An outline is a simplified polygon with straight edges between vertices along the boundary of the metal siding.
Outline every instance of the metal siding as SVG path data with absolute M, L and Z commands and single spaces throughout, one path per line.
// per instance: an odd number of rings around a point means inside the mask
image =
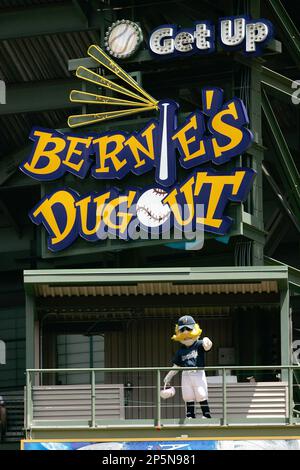
M 71 419 L 75 420 L 79 418 L 88 420 L 91 419 L 91 390 L 89 385 L 72 385 L 60 386 L 44 387 L 37 386 L 33 387 L 33 418 L 44 420 L 60 420 Z M 123 385 L 113 384 L 115 385 L 98 385 L 95 390 L 96 394 L 95 400 L 96 404 L 96 419 L 121 419 L 124 417 L 123 412 Z

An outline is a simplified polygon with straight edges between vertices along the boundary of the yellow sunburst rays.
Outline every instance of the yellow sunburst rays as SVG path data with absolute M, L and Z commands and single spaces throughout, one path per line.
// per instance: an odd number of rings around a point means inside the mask
M 68 125 L 72 128 L 92 124 L 133 114 L 158 109 L 158 101 L 156 100 L 138 85 L 138 83 L 108 56 L 104 52 L 101 48 L 95 45 L 91 45 L 88 50 L 88 55 L 132 88 L 130 89 L 126 88 L 84 67 L 80 66 L 76 71 L 76 76 L 79 78 L 131 98 L 131 100 L 121 98 L 117 98 L 76 90 L 72 90 L 70 94 L 70 101 L 79 103 L 102 104 L 123 107 L 126 109 L 112 111 L 88 114 L 73 115 L 68 117 Z

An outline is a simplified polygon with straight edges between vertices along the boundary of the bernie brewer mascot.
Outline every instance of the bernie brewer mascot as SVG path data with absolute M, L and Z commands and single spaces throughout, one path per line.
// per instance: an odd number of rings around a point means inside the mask
M 180 342 L 183 346 L 177 351 L 173 360 L 173 369 L 180 367 L 197 367 L 204 368 L 205 364 L 204 358 L 205 352 L 212 348 L 212 342 L 209 338 L 205 337 L 201 340 L 198 340 L 202 332 L 199 326 L 191 316 L 184 316 L 179 319 L 175 329 L 175 334 L 172 339 Z M 200 402 L 201 409 L 204 418 L 211 418 L 208 402 L 207 400 L 208 396 L 206 375 L 204 369 L 200 370 L 193 370 L 183 371 L 182 376 L 182 397 L 186 404 L 186 418 L 195 418 L 195 402 Z M 165 386 L 169 385 L 173 377 L 177 374 L 177 370 L 171 370 L 164 379 Z

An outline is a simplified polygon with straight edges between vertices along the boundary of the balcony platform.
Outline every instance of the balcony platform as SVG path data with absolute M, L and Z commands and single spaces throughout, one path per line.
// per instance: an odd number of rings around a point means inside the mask
M 150 439 L 163 440 L 176 439 L 180 440 L 189 439 L 199 439 L 203 440 L 216 439 L 289 439 L 300 438 L 300 419 L 295 419 L 293 424 L 288 424 L 286 419 L 270 419 L 257 420 L 249 418 L 239 422 L 231 423 L 225 426 L 221 424 L 219 419 L 215 419 L 207 420 L 203 419 L 187 420 L 162 420 L 161 426 L 155 426 L 152 420 L 126 420 L 126 423 L 96 423 L 96 427 L 89 427 L 88 423 L 80 421 L 74 422 L 67 421 L 61 422 L 39 422 L 33 423 L 29 433 L 27 431 L 27 439 L 50 440 L 83 440 L 91 439 L 102 440 L 145 440 Z

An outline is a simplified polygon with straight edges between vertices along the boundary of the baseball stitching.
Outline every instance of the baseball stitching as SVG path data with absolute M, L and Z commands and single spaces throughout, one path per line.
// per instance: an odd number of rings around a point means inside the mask
M 153 188 L 153 193 L 155 194 L 162 195 L 167 194 L 164 190 L 159 188 L 155 188 L 154 190 Z
M 108 42 L 111 49 L 115 48 L 115 52 L 119 54 L 124 54 L 130 46 L 131 47 L 135 37 L 135 31 L 129 31 L 127 26 L 125 25 L 123 29 L 112 39 L 109 38 Z M 127 33 L 129 33 L 130 32 L 130 33 L 126 39 L 125 37 L 125 43 L 121 45 L 118 41 L 123 36 Z M 134 28 L 129 28 L 132 29 Z
M 149 218 L 154 220 L 155 221 L 159 222 L 164 221 L 168 216 L 169 218 L 169 212 L 163 216 L 161 216 L 157 217 L 150 209 L 144 206 L 142 206 L 137 208 L 137 213 L 140 211 L 144 212 Z

